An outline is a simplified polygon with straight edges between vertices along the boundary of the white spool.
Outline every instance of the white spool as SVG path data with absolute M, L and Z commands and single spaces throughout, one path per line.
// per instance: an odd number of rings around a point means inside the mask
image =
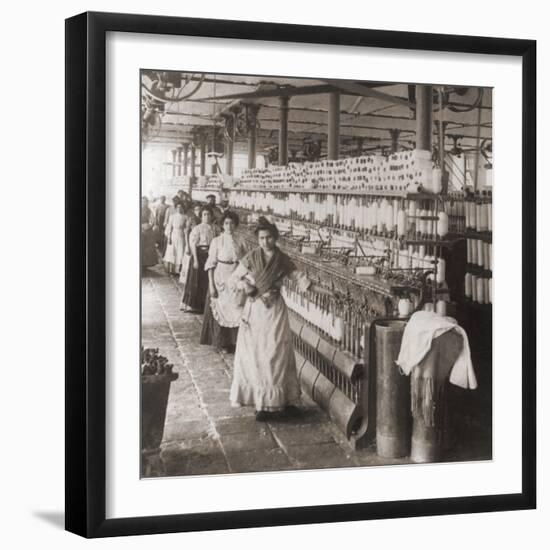
M 397 214 L 397 233 L 398 237 L 400 237 L 404 236 L 406 232 L 407 220 L 406 212 L 402 209 L 400 209 Z
M 394 199 L 392 204 L 393 212 L 393 219 L 392 224 L 394 227 L 397 226 L 398 222 L 398 214 L 400 210 L 399 205 L 399 201 L 396 199 Z
M 481 231 L 487 231 L 488 229 L 488 208 L 489 204 L 482 204 L 481 213 Z
M 481 215 L 482 205 L 480 204 L 476 204 L 475 207 L 475 227 L 476 231 L 481 231 Z
M 475 302 L 477 302 L 477 276 L 473 274 L 472 274 L 471 278 L 472 284 L 472 300 Z
M 438 216 L 437 227 L 437 234 L 439 237 L 443 237 L 447 235 L 448 234 L 449 224 L 449 219 L 448 215 L 444 212 L 440 212 Z
M 431 191 L 436 194 L 440 193 L 442 188 L 441 175 L 441 169 L 437 168 L 433 168 L 432 173 Z
M 394 211 L 392 202 L 388 201 L 386 208 L 386 227 L 388 231 L 393 231 L 394 227 Z
M 437 261 L 437 271 L 436 282 L 440 284 L 444 282 L 445 282 L 446 276 L 446 263 L 444 259 L 442 258 L 438 258 Z
M 466 273 L 465 275 L 465 279 L 464 284 L 465 282 L 465 288 L 464 292 L 466 297 L 471 298 L 472 296 L 472 274 L 470 273 Z
M 417 228 L 418 231 L 423 235 L 427 233 L 427 220 L 422 219 L 418 219 Z M 418 216 L 422 217 L 426 217 L 428 214 L 426 210 L 420 210 L 418 214 Z
M 476 293 L 477 297 L 477 301 L 481 304 L 485 304 L 485 288 L 484 281 L 482 277 L 481 277 L 476 280 L 477 289 Z
M 471 263 L 475 265 L 477 264 L 477 253 L 478 249 L 477 246 L 477 242 L 475 239 L 471 239 Z
M 476 228 L 476 206 L 475 202 L 471 202 L 469 203 L 470 215 L 470 223 L 469 228 L 475 230 Z
M 447 303 L 443 300 L 438 300 L 436 304 L 436 313 L 440 315 L 445 316 L 447 315 Z
M 490 270 L 490 244 L 488 243 L 484 243 L 484 267 L 486 270 Z
M 483 252 L 483 248 L 484 242 L 480 239 L 478 239 L 476 243 L 477 247 L 477 265 L 483 267 L 483 257 L 484 259 Z
M 405 317 L 409 316 L 412 312 L 412 303 L 409 299 L 403 298 L 401 298 L 398 302 L 398 311 L 399 317 Z

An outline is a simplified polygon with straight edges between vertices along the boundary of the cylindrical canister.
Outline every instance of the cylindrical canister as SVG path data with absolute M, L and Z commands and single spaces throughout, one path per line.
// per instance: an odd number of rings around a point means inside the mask
M 411 406 L 413 421 L 411 449 L 411 461 L 418 463 L 424 463 L 437 461 L 441 459 L 445 440 L 445 434 L 448 429 L 447 415 L 448 406 L 446 394 L 446 389 L 450 372 L 462 349 L 463 343 L 462 338 L 456 331 L 452 330 L 432 340 L 431 349 L 419 365 L 413 368 L 410 378 L 411 390 Z
M 409 453 L 410 435 L 410 417 L 409 408 L 410 404 L 409 385 L 407 377 L 401 374 L 395 362 L 399 354 L 403 334 L 406 322 L 397 320 L 381 322 L 376 326 L 376 344 L 377 396 L 377 423 L 376 438 L 378 455 L 382 457 L 400 457 L 405 456 Z

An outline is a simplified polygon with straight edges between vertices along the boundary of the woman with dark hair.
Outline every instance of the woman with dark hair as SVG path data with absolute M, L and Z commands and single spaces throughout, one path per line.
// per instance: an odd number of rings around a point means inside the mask
M 326 290 L 313 284 L 304 274 L 299 272 L 291 259 L 275 245 L 279 234 L 277 227 L 261 216 L 255 231 L 259 245 L 244 256 L 233 273 L 230 283 L 245 292 L 247 296 L 241 316 L 235 354 L 233 379 L 229 398 L 233 406 L 250 405 L 256 408 L 256 419 L 260 421 L 268 420 L 270 414 L 288 409 L 296 411 L 295 405 L 299 402 L 300 391 L 286 305 L 280 293 L 280 289 L 286 276 L 293 279 L 301 290 L 311 289 L 322 294 L 330 294 Z
M 207 207 L 203 207 L 201 211 L 201 223 L 193 227 L 189 235 L 189 246 L 191 258 L 182 299 L 182 309 L 187 311 L 204 312 L 205 299 L 208 288 L 208 275 L 204 270 L 204 266 L 208 256 L 209 247 L 212 241 L 219 233 L 219 228 L 212 223 L 212 211 Z
M 213 239 L 210 245 L 208 258 L 204 268 L 208 272 L 209 282 L 209 289 L 207 294 L 200 343 L 207 345 L 213 345 L 219 348 L 224 348 L 229 351 L 233 351 L 236 343 L 243 302 L 243 293 L 235 288 L 228 285 L 229 278 L 238 264 L 238 260 L 245 255 L 246 249 L 243 242 L 235 236 L 234 232 L 239 223 L 238 214 L 227 210 L 220 219 L 220 224 L 224 232 Z
M 184 290 L 186 282 L 189 268 L 193 260 L 192 260 L 189 242 L 189 236 L 193 228 L 201 222 L 200 218 L 201 206 L 197 204 L 190 203 L 186 211 L 186 222 L 184 232 L 185 249 L 180 274 L 179 280 Z
M 154 214 L 149 205 L 149 201 L 147 197 L 142 197 L 141 204 L 141 238 L 140 242 L 141 248 L 141 265 L 142 269 L 158 264 L 158 257 L 155 244 L 156 244 L 156 231 Z

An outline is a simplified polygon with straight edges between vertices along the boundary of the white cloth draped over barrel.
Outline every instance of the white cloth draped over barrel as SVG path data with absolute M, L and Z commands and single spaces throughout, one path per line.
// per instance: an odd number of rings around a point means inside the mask
M 286 305 L 279 291 L 282 285 L 284 277 L 275 281 L 267 292 L 253 298 L 247 297 L 242 313 L 235 353 L 233 378 L 230 394 L 230 399 L 233 406 L 254 405 L 257 411 L 276 411 L 300 401 L 300 389 L 296 369 L 295 357 Z M 255 285 L 254 273 L 245 266 L 246 262 L 241 262 L 232 274 L 230 283 L 243 290 Z M 298 271 L 290 259 L 286 257 L 288 268 L 285 276 L 295 281 L 300 289 L 305 291 L 312 283 L 306 276 Z
M 218 298 L 210 297 L 210 304 L 213 317 L 222 327 L 238 327 L 240 322 L 243 303 L 245 297 L 243 290 L 238 289 L 236 285 L 229 285 L 229 280 L 238 265 L 238 260 L 246 254 L 246 248 L 243 242 L 235 236 L 224 232 L 212 240 L 209 249 L 209 254 L 204 267 L 205 271 L 213 269 L 214 284 L 218 293 Z
M 405 328 L 401 345 L 399 356 L 396 362 L 405 374 L 409 375 L 412 369 L 421 363 L 432 347 L 432 340 L 451 330 L 455 331 L 461 336 L 463 344 L 462 349 L 451 370 L 449 381 L 453 384 L 466 389 L 477 389 L 477 382 L 471 358 L 469 343 L 467 335 L 463 328 L 459 326 L 454 318 L 443 316 L 433 312 L 419 311 L 412 315 Z

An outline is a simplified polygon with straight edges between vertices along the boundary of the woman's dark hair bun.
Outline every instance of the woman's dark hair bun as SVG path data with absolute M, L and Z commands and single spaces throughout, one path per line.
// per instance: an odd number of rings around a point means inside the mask
M 265 216 L 259 216 L 254 232 L 256 236 L 260 230 L 265 230 L 269 231 L 274 238 L 278 240 L 279 232 L 277 226 L 269 221 Z
M 224 212 L 222 216 L 221 221 L 222 226 L 226 219 L 231 219 L 234 223 L 236 227 L 239 225 L 239 217 L 236 212 L 231 211 L 227 210 L 229 211 Z

